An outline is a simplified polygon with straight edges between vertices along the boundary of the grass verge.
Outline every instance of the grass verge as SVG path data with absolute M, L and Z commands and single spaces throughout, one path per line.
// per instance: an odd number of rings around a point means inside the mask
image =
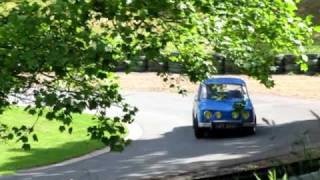
M 60 133 L 59 128 L 60 123 L 53 121 L 49 121 L 44 118 L 39 118 L 38 122 L 35 127 L 38 136 L 39 142 L 31 142 L 32 149 L 29 151 L 25 151 L 21 149 L 21 144 L 14 141 L 0 141 L 0 174 L 11 174 L 16 172 L 17 170 L 46 165 L 63 161 L 71 158 L 80 156 L 95 150 L 103 148 L 103 144 L 97 141 L 90 140 L 86 133 L 89 126 L 92 125 L 91 115 L 83 114 L 81 115 L 74 115 L 73 128 L 73 132 L 71 135 L 66 132 L 64 133 Z M 10 126 L 19 126 L 23 124 L 31 124 L 36 120 L 35 116 L 30 115 L 21 108 L 17 107 L 13 107 L 0 115 L 0 123 L 4 123 Z

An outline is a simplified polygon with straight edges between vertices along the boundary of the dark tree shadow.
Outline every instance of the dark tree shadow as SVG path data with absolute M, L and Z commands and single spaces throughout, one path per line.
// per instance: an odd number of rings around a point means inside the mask
M 136 140 L 122 153 L 110 153 L 101 155 L 95 158 L 86 160 L 73 164 L 40 171 L 24 171 L 15 176 L 9 178 L 26 177 L 31 177 L 34 179 L 95 179 L 113 179 L 117 177 L 121 179 L 128 179 L 153 178 L 164 174 L 173 174 L 189 172 L 196 172 L 200 169 L 206 168 L 217 169 L 222 166 L 257 160 L 289 152 L 294 151 L 300 148 L 300 144 L 294 144 L 295 140 L 301 136 L 308 137 L 306 144 L 312 144 L 317 142 L 320 137 L 318 120 L 315 119 L 311 120 L 297 121 L 290 123 L 270 126 L 266 125 L 259 125 L 256 136 L 238 136 L 236 132 L 226 135 L 225 133 L 198 140 L 193 135 L 193 131 L 191 126 L 184 126 L 175 128 L 171 131 L 165 133 L 158 137 Z M 14 159 L 8 164 L 3 165 L 1 168 L 7 168 L 21 162 L 26 161 L 31 157 L 42 155 L 43 157 L 49 151 L 56 151 L 58 154 L 66 148 L 77 148 L 78 144 L 70 143 L 56 149 L 35 149 L 26 156 Z M 307 134 L 304 132 L 308 130 Z

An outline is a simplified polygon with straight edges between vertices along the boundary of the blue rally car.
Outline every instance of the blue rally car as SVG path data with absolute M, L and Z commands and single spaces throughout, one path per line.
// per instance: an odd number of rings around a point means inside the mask
M 245 133 L 250 134 L 255 134 L 256 130 L 256 118 L 255 111 L 247 91 L 246 85 L 244 81 L 238 78 L 212 78 L 206 80 L 200 84 L 197 94 L 196 93 L 193 109 L 193 123 L 194 133 L 196 138 L 203 138 L 205 130 L 218 129 L 242 129 Z

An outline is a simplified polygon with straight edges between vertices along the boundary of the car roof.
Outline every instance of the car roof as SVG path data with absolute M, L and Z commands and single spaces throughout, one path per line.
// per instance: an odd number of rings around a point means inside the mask
M 210 78 L 204 81 L 203 83 L 207 85 L 210 84 L 232 84 L 241 85 L 245 85 L 245 81 L 243 81 L 243 80 L 239 78 L 225 77 L 218 77 L 214 78 Z

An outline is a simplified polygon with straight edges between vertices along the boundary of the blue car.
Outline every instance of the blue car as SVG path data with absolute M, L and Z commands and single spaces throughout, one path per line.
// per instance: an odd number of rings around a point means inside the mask
M 244 81 L 238 78 L 212 78 L 208 79 L 201 83 L 195 97 L 193 109 L 193 125 L 194 133 L 196 138 L 202 138 L 204 135 L 206 130 L 219 129 L 239 129 L 243 130 L 246 134 L 255 134 L 256 130 L 256 116 L 253 105 L 248 94 L 246 84 Z

